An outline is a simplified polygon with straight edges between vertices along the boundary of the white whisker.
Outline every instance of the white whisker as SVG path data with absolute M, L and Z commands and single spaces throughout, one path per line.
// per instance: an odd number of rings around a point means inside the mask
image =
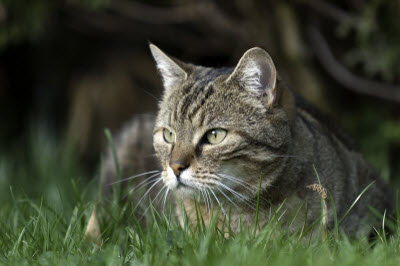
M 228 179 L 229 180 L 233 181 L 237 183 L 239 183 L 245 187 L 249 186 L 254 188 L 258 188 L 257 187 L 245 181 L 235 177 L 224 174 L 216 174 L 217 176 Z
M 128 195 L 135 191 L 137 191 L 146 186 L 156 181 L 160 176 L 158 173 L 156 174 L 151 176 L 142 181 L 134 187 L 128 191 Z
M 235 207 L 239 209 L 239 207 L 225 194 L 217 185 L 216 189 L 217 188 L 219 192 L 225 196 L 225 198 L 227 198 Z
M 207 207 L 209 212 L 209 216 L 211 219 L 211 202 L 208 196 L 207 191 L 205 188 L 201 190 L 205 191 L 204 192 L 205 197 L 207 202 Z
M 158 173 L 161 171 L 157 170 L 154 170 L 150 171 L 136 175 L 126 178 L 120 180 L 107 184 L 108 186 L 120 183 L 126 181 L 139 177 L 154 173 Z
M 221 208 L 221 209 L 225 216 L 227 216 L 227 215 L 222 205 L 215 194 L 211 188 L 207 186 L 207 187 L 213 195 L 216 200 L 218 204 Z
M 163 186 L 157 194 L 155 198 L 152 201 L 152 205 L 158 197 L 160 193 L 162 193 L 160 198 L 156 205 L 156 206 L 159 205 L 163 198 L 163 196 L 162 196 L 168 188 L 167 186 L 163 184 Z
M 200 190 L 204 200 L 204 202 L 206 206 L 207 211 L 210 213 L 210 207 L 209 209 L 208 199 L 205 194 L 204 189 L 200 188 Z
M 207 186 L 204 190 L 207 197 L 208 197 L 210 204 L 210 211 L 212 207 L 212 200 L 207 189 Z
M 142 201 L 147 195 L 155 185 L 157 185 L 161 180 L 162 182 L 162 178 L 160 177 L 146 192 L 141 198 L 135 207 L 134 210 L 135 211 L 138 206 L 139 206 Z
M 224 188 L 230 192 L 235 196 L 238 198 L 249 207 L 254 210 L 255 210 L 254 203 L 247 199 L 241 194 L 240 193 L 235 191 L 222 183 L 217 181 L 216 183 L 220 186 Z M 220 191 L 222 192 L 221 189 Z
M 149 204 L 149 205 L 146 209 L 141 217 L 138 221 L 140 222 L 141 220 L 145 215 L 151 206 L 155 206 L 153 204 L 155 201 L 159 196 L 161 192 L 165 189 L 166 189 L 168 188 L 164 185 L 157 194 L 154 198 Z M 161 198 L 162 200 L 162 197 Z
M 300 156 L 292 155 L 268 155 L 268 157 L 276 157 L 280 158 L 278 157 L 287 158 L 295 158 Z
M 196 185 L 194 186 L 200 191 L 200 195 L 202 196 L 207 209 L 208 211 L 208 203 L 206 198 L 204 194 L 204 190 L 200 187 Z
M 232 176 L 227 175 L 223 174 L 217 174 L 219 177 L 227 179 L 240 185 L 248 190 L 252 192 L 254 192 L 254 190 L 257 190 L 258 192 L 259 187 L 253 185 L 249 183 L 239 179 Z M 260 194 L 260 199 L 261 199 L 266 202 L 268 202 L 268 200 L 262 196 Z M 249 188 L 252 187 L 253 189 Z
M 154 154 L 145 155 L 141 156 L 145 158 L 152 157 L 156 157 L 157 155 L 155 152 Z
M 168 195 L 170 189 L 167 187 L 167 189 L 165 193 L 164 200 L 163 198 L 163 202 L 162 206 L 163 204 L 162 208 L 163 214 L 165 209 L 166 203 L 166 202 Z

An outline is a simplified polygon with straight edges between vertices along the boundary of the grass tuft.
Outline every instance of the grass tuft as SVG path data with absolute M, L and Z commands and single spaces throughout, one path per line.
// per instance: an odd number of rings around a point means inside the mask
M 56 265 L 118 265 L 125 264 L 160 265 L 322 265 L 400 265 L 400 250 L 399 223 L 393 221 L 394 234 L 388 236 L 385 227 L 389 222 L 386 212 L 381 219 L 382 227 L 376 230 L 377 239 L 370 242 L 365 238 L 355 239 L 339 233 L 341 220 L 335 222 L 335 226 L 322 243 L 319 236 L 311 236 L 307 233 L 313 229 L 304 224 L 303 228 L 297 232 L 289 232 L 282 221 L 283 204 L 271 212 L 271 218 L 265 227 L 261 228 L 254 234 L 257 222 L 250 229 L 241 224 L 237 233 L 232 232 L 231 225 L 230 208 L 224 225 L 226 229 L 220 230 L 217 225 L 218 209 L 211 213 L 211 225 L 206 227 L 203 219 L 199 213 L 197 224 L 190 226 L 184 209 L 183 227 L 176 221 L 174 212 L 170 207 L 160 214 L 151 205 L 146 219 L 140 221 L 133 213 L 135 206 L 132 202 L 116 200 L 118 204 L 98 202 L 99 185 L 94 182 L 84 182 L 84 172 L 79 166 L 73 152 L 66 152 L 65 148 L 49 141 L 44 147 L 40 145 L 46 137 L 40 136 L 37 144 L 33 144 L 23 157 L 8 157 L 0 162 L 0 180 L 5 187 L 1 187 L 0 228 L 0 264 L 15 265 L 47 264 Z M 85 241 L 85 230 L 95 204 L 97 208 L 97 216 L 101 231 L 101 245 Z M 307 201 L 293 215 L 293 221 L 303 210 L 307 211 Z M 369 186 L 363 190 L 359 197 L 367 190 Z M 334 213 L 335 206 L 331 199 Z

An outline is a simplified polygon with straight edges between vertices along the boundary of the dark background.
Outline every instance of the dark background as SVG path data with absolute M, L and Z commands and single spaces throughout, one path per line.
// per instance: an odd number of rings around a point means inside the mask
M 110 128 L 113 133 L 133 114 L 155 112 L 162 88 L 148 48 L 148 41 L 152 42 L 168 53 L 185 61 L 208 66 L 234 66 L 245 51 L 256 45 L 267 50 L 273 59 L 280 74 L 290 87 L 344 127 L 357 142 L 361 151 L 387 181 L 397 185 L 400 180 L 400 1 L 331 0 L 233 1 L 200 1 L 66 0 L 62 1 L 46 0 L 27 1 L 19 0 L 0 0 L 0 158 L 15 158 L 22 163 L 33 159 L 26 156 L 34 132 L 44 129 L 59 143 L 72 143 L 75 155 L 88 174 L 95 170 L 105 144 L 104 127 Z

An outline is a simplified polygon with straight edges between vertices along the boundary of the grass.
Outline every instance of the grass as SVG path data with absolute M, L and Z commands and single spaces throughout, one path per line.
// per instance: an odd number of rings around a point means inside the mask
M 96 182 L 82 182 L 89 179 L 79 167 L 73 150 L 67 149 L 45 134 L 38 133 L 29 141 L 30 145 L 26 154 L 16 156 L 1 157 L 0 170 L 0 264 L 23 265 L 41 264 L 48 265 L 118 265 L 122 264 L 147 265 L 332 265 L 400 265 L 400 243 L 399 230 L 396 226 L 394 235 L 386 236 L 382 228 L 377 228 L 377 238 L 371 242 L 364 239 L 351 239 L 340 233 L 340 228 L 328 232 L 328 236 L 324 242 L 319 236 L 310 242 L 309 235 L 300 232 L 289 234 L 276 216 L 260 231 L 256 235 L 253 228 L 244 228 L 239 232 L 226 237 L 213 225 L 206 228 L 199 217 L 197 225 L 192 227 L 186 226 L 182 228 L 172 217 L 170 209 L 160 215 L 151 208 L 145 225 L 139 223 L 132 213 L 135 204 L 129 202 L 121 204 L 114 200 L 107 204 L 98 204 L 98 215 L 101 228 L 103 242 L 100 246 L 85 240 L 84 234 L 98 191 Z

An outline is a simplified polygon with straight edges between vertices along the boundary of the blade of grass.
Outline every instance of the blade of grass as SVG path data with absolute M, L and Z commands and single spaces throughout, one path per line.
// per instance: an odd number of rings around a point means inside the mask
M 340 226 L 340 225 L 345 218 L 355 205 L 360 199 L 363 194 L 376 182 L 374 181 L 372 182 L 365 188 L 364 189 L 358 196 L 347 211 L 346 212 L 342 218 L 338 223 L 338 226 Z
M 258 190 L 257 197 L 256 210 L 255 217 L 255 221 L 254 228 L 253 237 L 255 237 L 257 231 L 259 215 L 260 196 L 261 190 L 262 176 L 260 176 L 260 180 Z
M 121 170 L 119 164 L 116 150 L 115 146 L 110 130 L 106 128 L 105 131 L 104 130 L 108 142 L 111 149 L 113 159 L 116 172 L 116 181 L 119 183 L 122 177 L 121 174 Z M 118 205 L 117 203 L 121 195 L 121 185 L 115 185 L 117 186 L 113 186 L 113 205 Z
M 332 209 L 334 221 L 334 231 L 335 239 L 338 240 L 339 236 L 339 226 L 337 216 L 336 208 L 332 194 L 328 192 L 330 197 Z

